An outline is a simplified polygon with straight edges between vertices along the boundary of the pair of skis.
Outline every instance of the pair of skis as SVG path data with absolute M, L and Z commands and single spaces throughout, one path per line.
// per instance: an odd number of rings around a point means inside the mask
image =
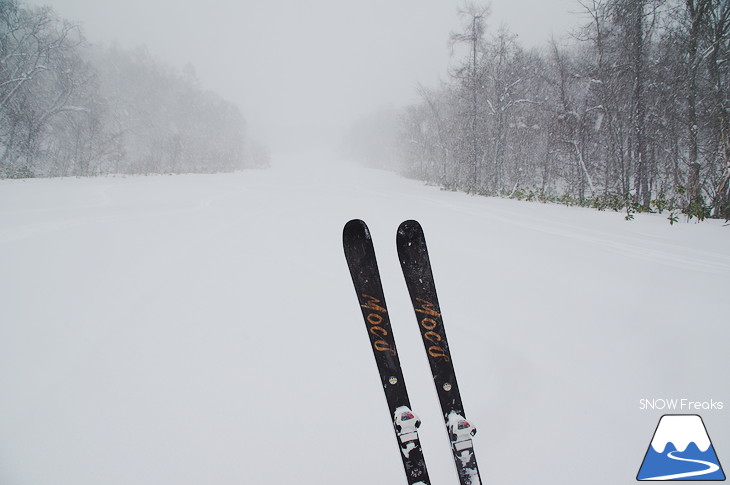
M 385 300 L 371 236 L 366 224 L 360 220 L 352 220 L 345 225 L 343 236 L 344 251 L 365 322 L 401 452 L 401 456 L 409 485 L 431 485 L 417 432 L 420 421 L 411 410 Z M 477 430 L 466 420 L 442 319 L 423 231 L 418 222 L 411 220 L 402 223 L 398 229 L 396 241 L 399 258 L 421 333 L 450 440 L 455 463 L 461 485 L 482 485 L 473 449 L 471 438 Z

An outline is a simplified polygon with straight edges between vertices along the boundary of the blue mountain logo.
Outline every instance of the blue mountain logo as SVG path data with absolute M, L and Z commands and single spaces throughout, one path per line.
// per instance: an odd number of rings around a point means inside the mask
M 637 476 L 638 481 L 661 481 L 678 480 L 707 481 L 722 481 L 726 478 L 700 415 L 664 415 L 660 419 Z

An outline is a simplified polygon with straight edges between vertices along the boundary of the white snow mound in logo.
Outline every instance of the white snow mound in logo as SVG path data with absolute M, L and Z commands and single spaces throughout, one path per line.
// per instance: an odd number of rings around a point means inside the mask
M 700 417 L 696 415 L 667 415 L 662 417 L 651 443 L 652 448 L 659 453 L 663 453 L 667 443 L 672 442 L 679 452 L 684 451 L 691 442 L 695 443 L 700 451 L 704 452 L 710 447 L 711 443 L 704 426 Z

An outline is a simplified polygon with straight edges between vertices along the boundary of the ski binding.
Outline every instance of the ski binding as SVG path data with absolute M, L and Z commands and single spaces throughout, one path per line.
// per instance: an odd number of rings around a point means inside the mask
M 419 440 L 417 429 L 421 423 L 420 419 L 412 412 L 408 406 L 400 406 L 395 410 L 394 417 L 394 426 L 401 445 L 401 449 L 405 456 L 407 457 L 412 449 L 419 445 L 415 442 Z

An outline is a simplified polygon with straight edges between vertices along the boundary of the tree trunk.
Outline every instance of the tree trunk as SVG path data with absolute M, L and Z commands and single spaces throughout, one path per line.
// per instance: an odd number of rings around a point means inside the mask
M 712 7 L 712 46 L 708 58 L 708 66 L 710 77 L 713 87 L 713 103 L 718 125 L 717 130 L 719 155 L 723 168 L 719 183 L 715 192 L 715 197 L 712 204 L 712 216 L 721 218 L 730 219 L 730 117 L 725 104 L 726 88 L 723 84 L 723 78 L 720 71 L 720 59 L 722 54 L 723 40 L 730 29 L 730 8 L 726 2 L 716 2 Z
M 645 48 L 644 25 L 644 10 L 645 0 L 635 0 L 632 4 L 632 62 L 634 79 L 633 94 L 634 104 L 633 123 L 634 139 L 635 189 L 637 202 L 648 208 L 651 198 L 649 187 L 648 166 L 648 158 L 646 154 L 646 141 L 645 137 L 646 119 L 646 112 L 644 96 L 645 83 L 644 76 L 644 52 Z
M 687 206 L 696 206 L 701 203 L 700 164 L 698 160 L 698 136 L 699 130 L 697 112 L 697 73 L 700 61 L 698 54 L 698 46 L 701 27 L 708 0 L 686 0 L 686 9 L 690 23 L 688 35 L 687 54 L 687 118 L 688 140 L 688 159 L 689 169 L 687 185 Z

